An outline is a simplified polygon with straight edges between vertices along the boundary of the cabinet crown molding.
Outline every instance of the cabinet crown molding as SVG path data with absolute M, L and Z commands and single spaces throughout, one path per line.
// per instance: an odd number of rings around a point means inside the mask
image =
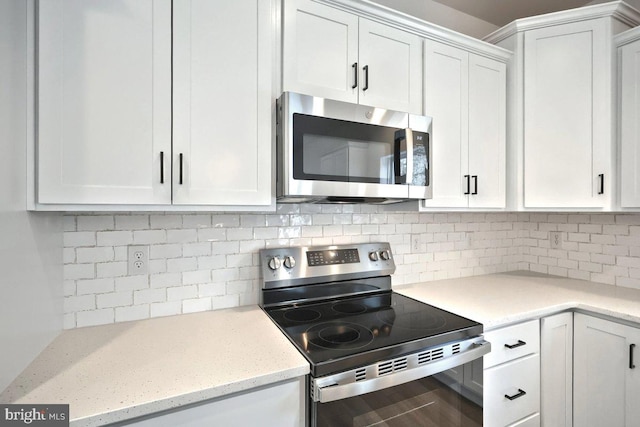
M 550 26 L 560 25 L 575 22 L 607 17 L 611 17 L 632 27 L 640 25 L 640 12 L 621 0 L 617 0 L 612 2 L 573 9 L 524 18 L 518 19 L 488 35 L 483 40 L 487 42 L 495 44 L 519 32 Z
M 313 0 L 313 1 L 352 13 L 360 17 L 379 22 L 389 26 L 446 44 L 466 50 L 470 52 L 506 63 L 512 55 L 510 51 L 493 45 L 478 39 L 426 21 L 368 0 Z
M 614 37 L 614 44 L 617 48 L 633 42 L 640 40 L 640 26 L 635 28 L 628 30 L 619 34 Z

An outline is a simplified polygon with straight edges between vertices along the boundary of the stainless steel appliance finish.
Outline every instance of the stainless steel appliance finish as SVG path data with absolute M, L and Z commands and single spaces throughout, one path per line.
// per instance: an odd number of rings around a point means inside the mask
M 415 199 L 428 199 L 432 197 L 431 138 L 432 119 L 428 117 L 331 100 L 288 92 L 284 92 L 277 102 L 277 196 L 278 202 L 350 202 L 391 203 Z
M 490 351 L 491 345 L 482 338 L 482 324 L 393 292 L 391 288 L 391 275 L 395 270 L 394 256 L 388 243 L 366 243 L 362 244 L 263 249 L 260 253 L 263 277 L 261 306 L 311 364 L 311 374 L 308 380 L 309 422 L 311 426 L 355 425 L 428 425 L 437 427 L 482 426 L 482 389 L 464 379 L 465 372 L 482 372 L 482 356 Z

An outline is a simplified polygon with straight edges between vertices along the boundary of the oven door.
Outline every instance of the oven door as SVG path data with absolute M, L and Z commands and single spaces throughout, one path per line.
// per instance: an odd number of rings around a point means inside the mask
M 280 101 L 283 111 L 281 136 L 278 146 L 279 174 L 283 188 L 278 197 L 343 198 L 360 198 L 401 199 L 430 197 L 430 117 L 410 116 L 415 129 L 409 127 L 410 118 L 409 114 L 290 93 L 285 93 Z
M 362 427 L 368 426 L 389 427 L 421 426 L 440 427 L 479 427 L 483 425 L 482 393 L 482 355 L 490 351 L 490 344 L 482 340 L 465 352 L 414 368 L 408 363 L 408 367 L 372 380 L 361 380 L 348 385 L 339 378 L 332 387 L 331 381 L 324 378 L 320 381 L 321 387 L 317 387 L 319 380 L 312 380 L 312 390 L 310 400 L 310 426 L 315 427 L 332 427 L 339 426 Z M 402 366 L 405 362 L 397 362 L 398 359 L 382 363 L 382 367 L 391 361 L 391 366 L 398 364 Z

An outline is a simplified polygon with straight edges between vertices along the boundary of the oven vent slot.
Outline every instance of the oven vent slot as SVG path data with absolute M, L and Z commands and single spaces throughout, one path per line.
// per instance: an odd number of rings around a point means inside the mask
M 460 345 L 459 343 L 452 345 L 452 354 L 456 354 L 460 352 Z
M 444 348 L 439 348 L 427 351 L 418 354 L 418 365 L 419 365 L 440 359 L 444 358 Z M 459 346 L 458 351 L 459 353 Z
M 365 380 L 366 378 L 366 368 L 360 368 L 355 371 L 355 380 L 356 382 Z
M 378 364 L 378 376 L 382 376 L 406 369 L 407 367 L 407 358 L 400 358 L 402 359 L 397 359 L 390 361 L 385 362 Z

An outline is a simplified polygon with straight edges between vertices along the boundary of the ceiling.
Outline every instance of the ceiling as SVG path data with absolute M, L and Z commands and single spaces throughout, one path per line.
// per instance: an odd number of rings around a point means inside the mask
M 579 7 L 581 7 L 593 1 L 591 0 L 433 0 L 435 1 L 498 26 L 501 27 L 509 23 L 515 19 Z

